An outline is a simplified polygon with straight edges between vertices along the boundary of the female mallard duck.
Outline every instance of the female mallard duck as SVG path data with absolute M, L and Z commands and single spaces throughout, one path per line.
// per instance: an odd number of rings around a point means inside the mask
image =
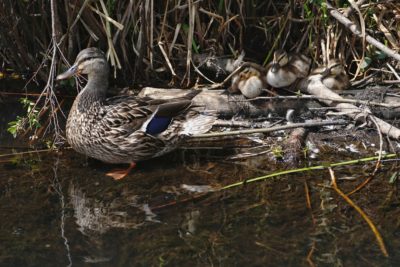
M 269 85 L 275 88 L 279 88 L 286 87 L 294 83 L 297 79 L 306 77 L 308 75 L 310 68 L 311 60 L 307 57 L 301 54 L 297 54 L 295 53 L 289 54 L 282 50 L 278 50 L 274 52 L 273 60 L 267 73 L 266 79 Z
M 134 166 L 136 162 L 160 156 L 174 149 L 184 137 L 194 134 L 204 133 L 211 128 L 215 120 L 213 115 L 200 114 L 192 104 L 191 100 L 197 93 L 190 93 L 185 97 L 172 100 L 152 100 L 148 98 L 141 98 L 130 96 L 118 96 L 106 99 L 106 93 L 108 86 L 108 79 L 109 67 L 103 52 L 96 48 L 87 48 L 80 52 L 71 68 L 57 76 L 57 80 L 65 79 L 77 74 L 88 74 L 88 80 L 86 85 L 76 98 L 69 113 L 66 128 L 66 139 L 75 151 L 108 163 L 129 163 L 130 167 L 126 170 L 113 172 L 106 174 L 116 179 L 120 179 L 126 176 Z

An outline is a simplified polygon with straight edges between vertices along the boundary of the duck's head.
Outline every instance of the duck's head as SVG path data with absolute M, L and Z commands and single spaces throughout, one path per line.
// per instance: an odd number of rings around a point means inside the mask
M 104 54 L 100 49 L 93 47 L 87 48 L 83 50 L 78 54 L 76 59 L 74 63 L 68 70 L 61 74 L 56 77 L 56 80 L 61 80 L 66 79 L 75 75 L 84 74 L 91 76 L 91 74 L 100 76 L 104 75 L 107 77 L 109 71 L 109 67 L 106 58 Z
M 273 73 L 277 72 L 279 68 L 284 66 L 288 64 L 289 60 L 288 54 L 283 50 L 278 50 L 274 52 L 273 60 L 271 66 L 271 70 Z
M 328 65 L 324 71 L 322 72 L 322 76 L 325 77 L 330 75 L 332 76 L 336 76 L 341 74 L 345 72 L 344 68 L 340 61 L 335 59 L 335 60 L 330 61 Z

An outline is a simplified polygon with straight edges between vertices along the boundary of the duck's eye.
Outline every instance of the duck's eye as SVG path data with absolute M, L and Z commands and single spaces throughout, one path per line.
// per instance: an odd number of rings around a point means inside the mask
M 87 57 L 80 60 L 79 63 L 81 65 L 86 62 L 88 62 L 94 59 L 100 58 L 102 57 L 94 56 L 89 56 L 91 57 Z

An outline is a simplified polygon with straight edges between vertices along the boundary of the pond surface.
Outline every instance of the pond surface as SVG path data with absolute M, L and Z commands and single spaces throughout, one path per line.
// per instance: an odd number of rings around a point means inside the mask
M 114 181 L 104 174 L 116 167 L 86 158 L 69 149 L 64 149 L 57 152 L 36 152 L 28 154 L 17 154 L 28 149 L 20 148 L 5 130 L 5 123 L 13 119 L 3 116 L 0 135 L 0 193 L 0 266 L 400 266 L 400 205 L 397 180 L 388 182 L 397 170 L 396 161 L 387 161 L 368 185 L 351 197 L 364 211 L 376 225 L 382 236 L 390 256 L 384 257 L 371 230 L 361 216 L 331 188 L 330 176 L 327 170 L 312 171 L 286 175 L 221 191 L 204 193 L 202 191 L 289 168 L 284 163 L 274 161 L 270 152 L 247 158 L 233 159 L 236 151 L 216 149 L 180 150 L 160 158 L 139 163 L 129 176 L 120 181 Z M 322 162 L 337 162 L 373 154 L 377 146 L 365 148 L 362 142 L 353 141 L 352 149 L 347 143 L 325 144 L 315 159 L 303 159 L 298 166 L 318 165 Z M 345 192 L 349 192 L 366 179 L 374 168 L 373 162 L 334 168 L 339 187 Z M 2 114 L 11 107 L 3 105 Z

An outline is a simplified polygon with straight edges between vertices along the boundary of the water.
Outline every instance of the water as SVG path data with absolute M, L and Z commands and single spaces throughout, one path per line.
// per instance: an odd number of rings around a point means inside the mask
M 381 170 L 365 188 L 351 197 L 369 216 L 377 226 L 389 251 L 389 259 L 383 256 L 371 231 L 359 214 L 338 196 L 330 186 L 330 176 L 327 170 L 287 175 L 218 192 L 203 193 L 204 191 L 286 168 L 286 164 L 273 161 L 270 153 L 243 159 L 229 159 L 235 151 L 207 150 L 181 150 L 157 159 L 139 163 L 129 176 L 120 181 L 114 181 L 104 174 L 116 167 L 86 158 L 67 148 L 58 152 L 46 152 L 0 157 L 0 213 L 2 217 L 0 228 L 0 266 L 313 266 L 397 266 L 400 262 L 400 231 L 399 200 L 396 183 L 389 184 L 389 177 L 398 170 L 394 162 L 386 162 Z M 346 147 L 349 143 L 335 139 L 333 143 L 325 142 L 316 159 L 302 160 L 301 165 L 315 165 L 325 161 L 342 161 L 370 154 L 377 149 L 370 146 L 366 149 L 359 141 L 351 140 L 357 149 Z M 359 164 L 348 167 L 334 168 L 341 190 L 349 192 L 362 182 L 373 169 L 373 164 Z M 27 150 L 18 146 L 6 132 L 3 119 L 0 155 Z M 310 196 L 311 208 L 307 204 L 306 195 Z M 239 141 L 242 145 L 249 141 Z

